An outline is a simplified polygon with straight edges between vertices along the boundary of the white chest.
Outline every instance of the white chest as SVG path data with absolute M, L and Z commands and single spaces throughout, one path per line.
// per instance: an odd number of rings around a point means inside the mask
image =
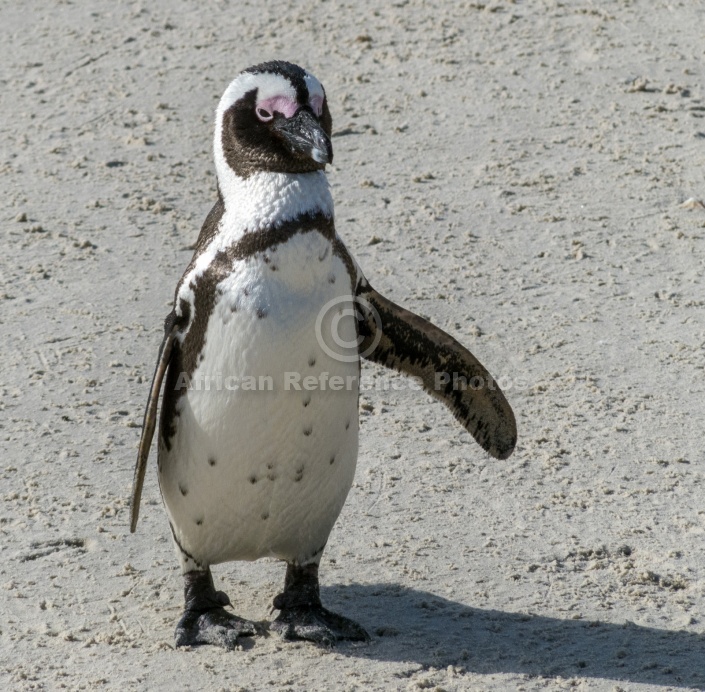
M 283 244 L 234 263 L 233 271 L 214 287 L 216 297 L 206 331 L 202 356 L 190 378 L 190 389 L 178 399 L 175 433 L 170 451 L 160 450 L 160 485 L 179 542 L 194 556 L 207 563 L 272 556 L 301 561 L 323 546 L 352 484 L 357 453 L 358 420 L 357 413 L 359 364 L 356 352 L 351 283 L 344 262 L 334 254 L 331 241 L 314 231 L 295 235 Z

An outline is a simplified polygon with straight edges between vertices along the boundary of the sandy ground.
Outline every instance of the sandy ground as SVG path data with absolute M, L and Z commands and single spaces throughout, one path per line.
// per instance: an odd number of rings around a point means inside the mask
M 380 7 L 378 2 L 47 2 L 1 3 L 1 304 L 0 681 L 3 689 L 444 690 L 705 690 L 705 590 L 703 410 L 705 209 L 692 201 L 705 199 L 704 5 L 688 0 L 481 2 L 402 0 Z M 171 634 L 182 605 L 181 581 L 151 462 L 137 535 L 128 532 L 128 501 L 144 402 L 169 301 L 215 193 L 211 143 L 213 110 L 225 86 L 241 68 L 276 57 L 307 66 L 326 86 L 334 120 L 335 163 L 330 170 L 339 231 L 377 289 L 455 334 L 504 382 L 519 423 L 520 445 L 508 462 L 490 460 L 444 408 L 376 367 L 364 366 L 377 385 L 361 397 L 361 450 L 356 481 L 321 563 L 324 603 L 360 621 L 373 635 L 372 643 L 325 650 L 269 636 L 230 653 L 210 648 L 175 651 Z M 264 561 L 215 567 L 215 576 L 242 615 L 265 622 L 284 575 L 280 563 Z

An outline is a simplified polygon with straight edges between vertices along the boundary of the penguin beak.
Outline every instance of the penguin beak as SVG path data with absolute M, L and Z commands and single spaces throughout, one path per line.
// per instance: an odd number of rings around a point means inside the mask
M 333 154 L 331 141 L 314 115 L 306 108 L 300 108 L 292 118 L 277 117 L 272 125 L 272 130 L 283 142 L 286 147 L 292 154 L 309 158 L 318 163 L 324 165 L 333 161 Z

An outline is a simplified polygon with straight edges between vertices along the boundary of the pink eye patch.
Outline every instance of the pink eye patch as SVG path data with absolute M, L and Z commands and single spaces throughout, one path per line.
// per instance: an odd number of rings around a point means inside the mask
M 277 96 L 258 102 L 256 109 L 258 113 L 263 112 L 273 115 L 276 112 L 283 114 L 287 118 L 292 118 L 300 107 L 296 101 L 284 96 Z

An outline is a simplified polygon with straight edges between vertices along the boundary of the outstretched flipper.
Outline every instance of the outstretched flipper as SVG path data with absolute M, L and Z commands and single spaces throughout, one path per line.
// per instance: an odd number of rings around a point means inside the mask
M 517 428 L 513 411 L 496 382 L 485 368 L 472 354 L 450 335 L 421 317 L 397 305 L 374 290 L 362 277 L 357 290 L 357 303 L 363 318 L 360 324 L 361 343 L 359 349 L 362 356 L 374 362 L 420 379 L 426 391 L 445 404 L 485 451 L 497 459 L 506 459 L 513 453 L 517 439 Z
M 134 475 L 131 502 L 131 522 L 130 527 L 131 533 L 135 532 L 139 514 L 139 509 L 149 453 L 156 425 L 158 402 L 164 376 L 170 361 L 174 341 L 178 328 L 173 312 L 167 319 L 165 327 L 165 336 L 160 348 L 159 355 L 144 416 L 142 432 Z

